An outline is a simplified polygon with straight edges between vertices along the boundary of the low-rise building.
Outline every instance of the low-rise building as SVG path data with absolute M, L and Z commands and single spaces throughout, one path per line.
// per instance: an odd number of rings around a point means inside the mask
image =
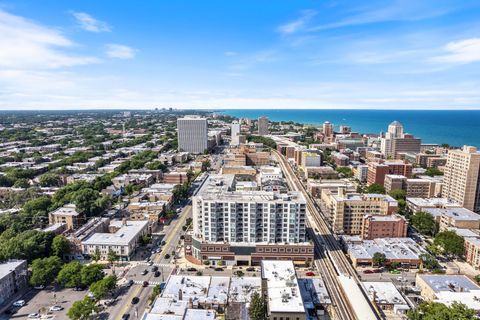
M 410 308 L 408 304 L 401 294 L 392 282 L 380 282 L 376 281 L 374 282 L 362 282 L 362 285 L 367 293 L 370 301 L 376 305 L 378 309 L 382 310 L 386 314 L 390 313 L 397 314 L 405 314 Z
M 458 208 L 427 208 L 422 210 L 429 213 L 436 218 L 437 222 L 439 222 L 440 230 L 445 230 L 449 227 L 453 227 L 463 229 L 480 229 L 480 215 L 472 211 L 465 208 Z
M 28 279 L 27 260 L 10 260 L 0 264 L 0 306 L 2 306 L 18 293 L 19 293 L 28 286 Z
M 408 224 L 405 218 L 397 213 L 392 215 L 366 215 L 363 220 L 362 226 L 362 230 L 361 235 L 362 239 L 372 240 L 378 238 L 401 238 L 407 236 L 407 232 Z
M 294 267 L 293 262 L 289 261 L 272 261 L 266 260 L 262 262 L 262 280 L 264 289 L 267 293 L 267 312 L 269 319 L 275 320 L 286 319 L 293 319 L 302 320 L 306 319 L 306 314 L 297 279 Z
M 407 197 L 406 200 L 408 209 L 415 213 L 415 212 L 424 211 L 429 208 L 460 208 L 461 205 L 453 201 L 446 198 L 421 198 Z
M 109 251 L 115 252 L 121 261 L 128 261 L 136 250 L 140 242 L 140 237 L 148 233 L 148 221 L 136 221 L 125 220 L 121 221 L 112 221 L 109 226 L 109 233 L 95 233 L 82 242 L 83 253 L 92 256 L 97 250 L 100 252 L 101 260 L 107 260 Z
M 51 225 L 59 223 L 64 223 L 67 230 L 74 230 L 79 228 L 85 223 L 86 219 L 84 214 L 77 212 L 75 204 L 67 204 L 49 213 L 49 224 Z

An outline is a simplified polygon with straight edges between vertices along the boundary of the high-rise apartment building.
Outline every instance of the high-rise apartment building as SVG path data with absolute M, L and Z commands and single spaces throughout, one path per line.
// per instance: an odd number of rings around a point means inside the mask
M 410 178 L 412 175 L 413 166 L 409 163 L 402 161 L 385 161 L 381 160 L 378 162 L 369 162 L 368 165 L 367 183 L 370 185 L 376 183 L 384 186 L 385 180 L 385 176 L 389 174 L 392 175 L 401 175 Z
M 325 121 L 323 124 L 323 133 L 325 137 L 329 137 L 333 136 L 333 124 L 328 121 Z
M 465 146 L 461 149 L 457 150 L 452 150 L 448 152 L 447 161 L 445 167 L 444 184 L 442 192 L 442 196 L 459 203 L 464 207 L 475 212 L 480 212 L 480 189 L 479 185 L 480 165 L 480 153 L 474 146 Z
M 198 195 L 193 198 L 192 205 L 193 215 L 192 256 L 202 261 L 208 256 L 222 256 L 224 260 L 230 260 L 230 254 L 237 252 L 243 256 L 251 256 L 252 261 L 256 256 L 268 253 L 276 253 L 278 257 L 282 252 L 278 246 L 282 246 L 285 259 L 289 259 L 288 253 L 295 253 L 291 246 L 307 246 L 305 221 L 306 209 L 306 202 L 302 194 L 298 192 L 281 193 L 262 191 L 248 191 L 238 192 L 234 191 L 236 182 L 234 175 L 212 175 L 208 177 Z M 228 244 L 229 248 L 219 252 L 209 253 L 205 246 L 224 246 Z M 271 248 L 266 251 L 258 252 L 259 248 L 267 250 L 267 246 Z M 298 251 L 297 254 L 306 253 L 308 251 Z M 304 255 L 301 260 L 306 260 Z
M 204 153 L 208 148 L 208 130 L 207 119 L 199 116 L 184 116 L 186 117 L 177 119 L 178 150 L 197 154 Z
M 268 135 L 269 133 L 269 120 L 267 117 L 263 116 L 259 118 L 258 119 L 258 134 L 261 135 Z
M 416 153 L 420 152 L 421 144 L 421 139 L 415 138 L 412 135 L 404 133 L 404 129 L 402 124 L 398 121 L 394 121 L 388 126 L 388 130 L 384 137 L 381 138 L 381 151 L 385 157 L 397 158 L 399 153 Z
M 240 123 L 236 122 L 233 122 L 231 125 L 231 135 L 232 141 L 234 137 L 240 134 L 241 130 L 241 126 Z

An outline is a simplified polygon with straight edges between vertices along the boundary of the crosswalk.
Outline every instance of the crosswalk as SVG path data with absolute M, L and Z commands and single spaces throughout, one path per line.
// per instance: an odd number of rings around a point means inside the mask
M 154 287 L 153 286 L 159 285 L 163 282 L 159 281 L 148 281 L 148 286 Z M 143 285 L 144 281 L 138 280 L 134 280 L 135 285 L 136 284 Z
M 138 266 L 154 266 L 166 268 L 169 267 L 174 267 L 174 266 L 170 264 L 166 264 L 154 263 L 150 265 L 149 263 L 145 262 L 138 262 L 133 265 Z

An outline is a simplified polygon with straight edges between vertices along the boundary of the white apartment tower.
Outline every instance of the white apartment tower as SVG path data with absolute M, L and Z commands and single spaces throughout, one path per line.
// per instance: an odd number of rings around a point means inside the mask
M 258 119 L 258 134 L 261 135 L 268 135 L 269 133 L 269 120 L 267 117 L 263 116 L 259 118 Z
M 234 137 L 236 137 L 239 133 L 240 135 L 241 127 L 240 123 L 236 122 L 233 122 L 231 125 L 231 135 L 232 141 Z
M 177 119 L 177 125 L 178 147 L 179 151 L 183 151 L 197 154 L 204 153 L 208 148 L 208 132 L 207 119 L 199 116 L 184 116 L 186 117 Z
M 463 207 L 478 213 L 480 212 L 480 189 L 479 185 L 480 165 L 480 154 L 474 146 L 465 146 L 461 149 L 455 150 L 451 150 L 448 152 L 447 161 L 445 167 L 444 184 L 442 192 L 442 196 L 449 199 L 457 202 L 463 206 Z
M 210 176 L 199 194 L 193 198 L 192 204 L 193 208 L 193 237 L 208 243 L 222 242 L 231 243 L 300 243 L 306 241 L 305 217 L 306 207 L 306 201 L 301 193 L 295 192 L 284 194 L 263 191 L 235 192 L 230 191 L 234 182 L 232 175 L 223 175 L 221 176 Z

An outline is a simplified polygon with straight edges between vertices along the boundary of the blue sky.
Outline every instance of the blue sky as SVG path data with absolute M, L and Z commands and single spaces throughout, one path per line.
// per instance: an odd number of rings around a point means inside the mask
M 257 0 L 175 1 L 70 0 L 66 1 L 30 0 L 0 1 L 0 109 L 64 109 L 173 107 L 181 108 L 341 108 L 410 109 L 480 109 L 480 0 L 319 1 L 288 0 L 276 1 Z

